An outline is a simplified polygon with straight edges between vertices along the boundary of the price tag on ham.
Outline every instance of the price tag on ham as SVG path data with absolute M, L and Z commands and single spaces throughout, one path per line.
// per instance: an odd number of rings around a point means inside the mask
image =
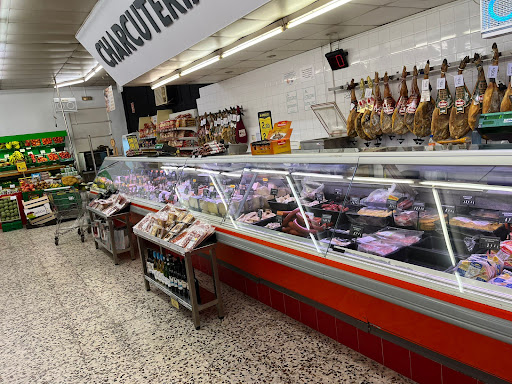
M 372 96 L 372 89 L 366 89 L 365 92 L 365 96 L 363 96 L 367 99 L 371 98 Z
M 500 250 L 500 242 L 501 244 L 500 238 L 496 237 L 481 236 L 479 242 L 479 247 L 488 250 Z
M 322 214 L 321 219 L 321 224 L 327 224 L 331 222 L 332 216 L 333 215 L 326 214 Z
M 459 87 L 464 87 L 464 79 L 462 74 L 460 75 L 455 75 L 454 78 L 454 84 L 456 88 Z
M 446 87 L 446 79 L 444 78 L 438 78 L 437 81 L 437 88 L 438 90 L 445 89 Z
M 476 204 L 475 201 L 474 196 L 464 195 L 466 196 L 461 196 L 461 205 L 473 206 Z
M 423 79 L 422 82 L 422 91 L 430 91 L 430 83 L 429 79 Z
M 488 76 L 486 76 L 490 79 L 492 78 L 496 79 L 498 74 L 498 68 L 500 67 L 491 65 L 488 68 Z
M 364 226 L 362 225 L 351 224 L 350 226 L 349 235 L 356 237 L 362 237 L 364 233 Z

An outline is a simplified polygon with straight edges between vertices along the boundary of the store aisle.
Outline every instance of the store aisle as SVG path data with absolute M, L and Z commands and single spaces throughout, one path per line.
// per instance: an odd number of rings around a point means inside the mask
M 227 315 L 223 322 L 218 320 L 214 309 L 202 315 L 202 330 L 196 331 L 191 323 L 189 311 L 171 308 L 169 299 L 156 291 L 146 292 L 142 282 L 140 260 L 125 260 L 117 267 L 105 253 L 96 249 L 90 237 L 83 245 L 75 234 L 63 235 L 59 248 L 53 245 L 53 227 L 24 231 L 0 233 L 0 384 L 143 383 L 360 383 L 368 384 L 407 383 L 411 381 L 237 291 L 222 285 Z

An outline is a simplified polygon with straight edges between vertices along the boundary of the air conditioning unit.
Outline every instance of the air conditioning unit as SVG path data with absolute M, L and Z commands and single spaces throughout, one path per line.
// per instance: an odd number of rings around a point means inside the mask
M 53 99 L 54 103 L 55 112 L 77 112 L 77 105 L 76 98 L 55 98 Z
M 481 10 L 481 34 L 482 38 L 494 38 L 498 36 L 503 35 L 512 31 L 512 0 L 483 0 L 480 2 Z
M 154 92 L 155 98 L 155 102 L 156 106 L 160 106 L 163 105 L 168 104 L 167 90 L 166 86 L 162 86 L 160 87 L 155 89 Z

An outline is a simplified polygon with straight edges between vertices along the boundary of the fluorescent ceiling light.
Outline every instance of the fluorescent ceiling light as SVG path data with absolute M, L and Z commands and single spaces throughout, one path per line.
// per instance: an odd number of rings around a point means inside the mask
M 355 182 L 367 182 L 371 183 L 388 184 L 414 184 L 415 182 L 414 180 L 408 179 L 400 179 L 386 178 L 364 177 L 360 177 L 356 176 L 351 179 Z
M 104 68 L 102 66 L 98 64 L 94 69 L 89 72 L 89 74 L 87 74 L 85 78 L 85 82 L 87 82 L 89 80 L 96 74 Z
M 234 178 L 239 178 L 243 175 L 241 173 L 229 172 L 222 172 L 222 175 Z
M 84 79 L 83 78 L 75 80 L 66 82 L 58 83 L 55 86 L 55 88 L 59 88 L 61 87 L 74 85 L 84 83 Z
M 489 185 L 479 184 L 463 183 L 453 182 L 431 181 L 424 181 L 419 183 L 421 185 L 441 188 L 454 189 L 470 190 L 483 191 L 499 191 L 512 192 L 512 186 Z
M 216 175 L 220 174 L 220 172 L 218 171 L 203 169 L 197 169 L 196 171 L 199 173 L 204 173 Z
M 292 20 L 287 24 L 287 28 L 292 28 L 328 12 L 340 6 L 349 2 L 351 0 L 333 0 L 322 6 L 316 9 L 296 18 Z
M 159 82 L 151 86 L 152 91 L 153 90 L 169 83 L 179 78 L 180 76 L 179 72 L 178 74 L 174 75 Z
M 219 55 L 216 56 L 205 61 L 192 67 L 181 72 L 181 76 L 184 76 L 189 74 L 193 72 L 203 68 L 220 60 L 221 56 Z
M 297 172 L 293 172 L 292 174 L 293 176 L 308 177 L 325 178 L 340 179 L 344 179 L 344 176 L 340 175 L 323 174 L 319 173 L 309 173 Z
M 272 30 L 257 37 L 247 41 L 235 47 L 228 50 L 222 54 L 222 59 L 236 53 L 261 42 L 272 37 L 277 35 L 284 31 L 282 27 L 279 27 Z
M 288 175 L 289 173 L 290 172 L 286 171 L 270 170 L 258 169 L 245 169 L 244 171 L 256 173 L 261 174 L 259 173 L 266 174 L 271 174 L 284 175 Z

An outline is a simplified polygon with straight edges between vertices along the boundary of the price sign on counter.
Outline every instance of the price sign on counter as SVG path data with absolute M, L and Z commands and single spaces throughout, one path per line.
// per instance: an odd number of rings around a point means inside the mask
M 258 112 L 258 121 L 260 129 L 261 139 L 262 140 L 266 140 L 268 137 L 269 132 L 272 130 L 272 120 L 271 111 L 266 111 L 262 112 Z
M 350 227 L 349 233 L 351 236 L 358 237 L 362 237 L 364 233 L 364 226 L 362 225 L 351 224 Z
M 444 213 L 451 214 L 455 214 L 456 210 L 456 209 L 455 205 L 442 205 Z
M 321 219 L 321 224 L 326 224 L 330 223 L 332 219 L 332 215 L 326 214 L 322 214 Z
M 283 216 L 281 215 L 277 215 L 276 218 L 276 222 L 280 224 L 282 224 L 283 220 Z
M 387 200 L 386 203 L 386 207 L 391 210 L 393 210 L 397 208 L 397 206 L 401 199 L 398 197 L 391 195 L 390 195 Z
M 278 193 L 278 189 L 274 188 L 272 188 L 270 192 L 271 195 L 275 197 L 275 195 L 276 197 Z
M 351 197 L 350 200 L 350 204 L 352 205 L 359 206 L 360 204 L 360 198 L 358 197 Z
M 208 197 L 210 196 L 210 192 L 208 188 L 204 188 L 202 192 L 203 193 L 203 197 L 209 198 Z
M 259 219 L 261 220 L 263 215 L 263 209 L 258 209 L 257 214 Z
M 502 223 L 512 223 L 512 212 L 501 212 L 499 218 L 499 222 Z
M 209 195 L 209 197 L 213 199 L 217 197 L 217 192 L 215 191 L 211 191 Z
M 18 172 L 26 172 L 27 170 L 27 166 L 25 162 L 20 162 L 16 163 L 16 165 Z
M 322 202 L 324 199 L 324 195 L 321 193 L 317 193 L 315 194 L 315 198 L 318 202 Z
M 461 196 L 461 205 L 472 206 L 476 205 L 475 204 L 475 201 L 474 196 L 464 195 L 466 196 Z
M 341 189 L 335 189 L 335 191 L 336 201 L 340 201 L 342 200 L 343 190 Z
M 488 250 L 500 250 L 500 242 L 501 244 L 500 238 L 496 237 L 481 236 L 479 242 L 479 247 Z
M 413 205 L 413 210 L 418 212 L 425 211 L 425 203 L 423 202 L 415 202 Z

